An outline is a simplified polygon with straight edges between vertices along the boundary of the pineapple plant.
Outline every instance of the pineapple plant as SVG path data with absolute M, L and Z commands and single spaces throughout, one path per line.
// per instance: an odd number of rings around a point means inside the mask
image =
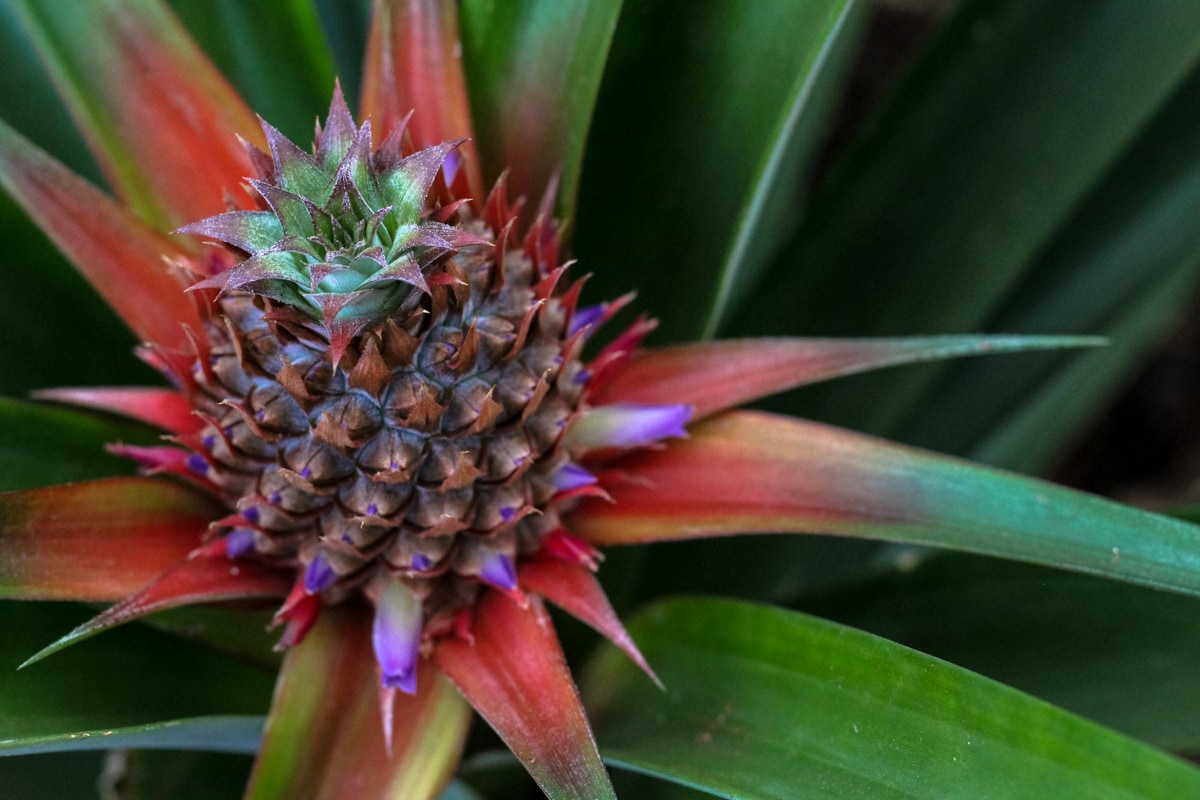
M 671 71 L 638 72 L 640 35 L 673 12 L 612 3 L 528 4 L 526 17 L 483 3 L 374 3 L 357 121 L 335 83 L 311 5 L 245 7 L 271 24 L 225 28 L 229 41 L 256 30 L 243 80 L 262 101 L 312 114 L 311 93 L 334 92 L 310 153 L 249 111 L 161 2 L 113 0 L 68 13 L 50 3 L 12 3 L 80 123 L 117 199 L 97 190 L 7 126 L 0 127 L 0 181 L 142 342 L 137 354 L 161 376 L 152 386 L 115 386 L 116 362 L 104 359 L 103 388 L 42 388 L 35 403 L 4 401 L 12 454 L 24 460 L 0 496 L 0 588 L 8 599 L 115 603 L 39 652 L 58 610 L 6 601 L 11 638 L 2 651 L 25 666 L 0 686 L 3 752 L 173 746 L 256 754 L 246 797 L 474 796 L 489 780 L 488 758 L 466 760 L 453 782 L 473 705 L 550 797 L 612 796 L 602 760 L 715 793 L 767 798 L 774 787 L 855 797 L 878 785 L 920 796 L 992 786 L 1002 773 L 1017 796 L 1068 792 L 1187 796 L 1196 772 L 1158 751 L 890 641 L 787 610 L 708 599 L 660 602 L 625 630 L 595 575 L 616 584 L 617 606 L 706 579 L 835 618 L 854 617 L 854 587 L 886 603 L 899 576 L 940 563 L 921 544 L 1059 566 L 1186 594 L 1196 592 L 1196 528 L 1049 485 L 794 418 L 733 407 L 793 387 L 890 365 L 967 355 L 1097 344 L 1094 338 L 985 336 L 734 339 L 645 347 L 656 323 L 641 316 L 614 337 L 593 337 L 634 299 L 621 293 L 640 283 L 668 338 L 764 326 L 774 306 L 807 303 L 811 326 L 872 324 L 883 316 L 845 312 L 833 279 L 818 273 L 809 299 L 787 261 L 789 187 L 863 20 L 863 6 L 838 1 L 756 12 L 704 7 L 678 32 L 693 53 L 731 55 L 711 83 L 716 136 L 681 136 L 692 123 L 669 117 L 673 97 L 707 106 L 688 92 L 663 91 L 643 148 L 624 147 L 611 87 L 671 88 Z M 795 236 L 803 251 L 854 257 L 856 217 L 836 201 L 874 179 L 853 150 Z M 599 735 L 599 749 L 544 605 L 548 601 L 596 628 L 622 651 L 592 658 L 581 691 Z M 964 4 L 945 35 L 1016 37 L 1041 19 L 1018 2 Z M 748 533 L 824 533 L 889 540 L 894 546 L 791 539 L 702 542 L 648 562 L 615 546 Z M 154 754 L 116 749 L 106 757 L 104 792 L 162 793 Z M 692 175 L 709 193 L 674 221 L 691 235 L 675 237 L 645 205 L 647 179 L 668 203 L 677 174 Z M 739 70 L 762 61 L 756 47 L 809 29 L 778 76 L 744 93 Z M 852 552 L 821 584 L 774 589 L 798 547 L 807 557 Z M 871 395 L 883 413 L 859 421 L 882 428 L 930 383 L 900 378 Z M 110 652 L 152 663 L 141 688 L 153 710 L 123 700 L 119 671 L 102 667 Z M 54 669 L 97 679 L 70 719 L 55 710 Z M 614 153 L 658 164 L 654 170 L 584 170 L 584 137 L 598 102 L 588 160 Z M 195 602 L 267 601 L 274 639 L 237 606 L 189 612 Z M 153 655 L 154 625 L 192 641 L 180 662 Z M 1139 108 L 1148 116 L 1186 70 L 1163 59 L 1164 76 Z M 88 370 L 87 358 L 45 364 L 37 387 Z M 241 775 L 194 774 L 200 792 L 240 792 Z M 354 8 L 321 6 L 329 36 L 354 27 Z M 917 758 L 891 758 L 879 745 L 915 731 Z M 949 288 L 925 320 L 966 319 Z M 622 792 L 689 792 L 616 774 Z M 294 94 L 263 90 L 290 63 Z M 1185 64 L 1187 20 L 1176 19 L 1173 46 Z M 666 163 L 656 135 L 679 137 L 677 159 Z M 577 252 L 595 276 L 585 285 L 566 256 Z M 55 456 L 27 437 L 54 430 Z M 180 685 L 196 704 L 168 711 Z M 608 179 L 624 202 L 596 201 Z M 271 30 L 282 30 L 288 56 L 272 51 Z M 197 33 L 214 30 L 178 3 Z M 994 368 L 981 358 L 961 385 Z M 104 477 L 133 463 L 144 476 Z M 833 417 L 856 411 L 833 397 Z

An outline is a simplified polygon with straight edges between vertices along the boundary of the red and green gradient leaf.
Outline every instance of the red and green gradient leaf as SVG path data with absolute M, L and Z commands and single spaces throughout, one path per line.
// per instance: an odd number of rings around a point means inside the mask
M 251 561 L 236 561 L 221 553 L 195 553 L 163 573 L 145 587 L 123 599 L 31 656 L 22 666 L 30 665 L 98 633 L 159 611 L 202 603 L 265 598 L 282 598 L 286 596 L 293 580 L 289 572 Z
M 195 414 L 193 406 L 184 396 L 172 390 L 148 387 L 82 387 L 40 390 L 34 393 L 35 399 L 55 401 L 112 413 L 141 421 L 173 433 L 186 433 L 199 430 L 204 424 Z
M 173 240 L 141 223 L 118 204 L 59 163 L 0 122 L 0 182 L 141 340 L 154 342 L 170 350 L 184 350 L 187 346 L 183 323 L 198 325 L 198 316 L 190 298 L 184 293 L 185 283 L 169 272 L 168 260 L 181 258 L 186 254 Z
M 374 0 L 365 62 L 361 110 L 363 119 L 370 117 L 376 141 L 382 141 L 414 111 L 407 128 L 418 149 L 460 139 L 473 139 L 473 127 L 461 59 L 457 9 L 454 0 Z M 467 140 L 452 157 L 464 159 L 469 195 L 482 200 L 485 195 L 475 143 Z
M 490 0 L 466 0 L 461 9 L 464 60 L 486 181 L 493 181 L 507 168 L 510 197 L 526 196 L 535 205 L 555 175 L 560 175 L 559 210 L 568 223 L 573 215 L 585 143 L 617 19 L 623 6 L 621 0 L 583 0 L 567 3 L 556 0 L 515 0 L 501 4 Z
M 927 544 L 1065 568 L 1189 594 L 1200 594 L 1200 528 L 1039 481 L 997 471 L 816 423 L 754 412 L 728 412 L 693 427 L 688 440 L 674 441 L 661 451 L 640 453 L 613 463 L 603 482 L 615 502 L 587 498 L 566 520 L 572 531 L 595 544 L 621 544 L 756 532 L 828 533 Z
M 101 167 L 122 199 L 142 218 L 164 230 L 226 210 L 226 197 L 247 198 L 238 188 L 243 178 L 254 173 L 237 135 L 259 145 L 263 139 L 257 119 L 189 37 L 168 8 L 156 0 L 102 0 L 85 3 L 48 3 L 17 0 L 13 3 Z
M 325 609 L 303 643 L 290 649 L 280 674 L 262 748 L 245 800 L 284 800 L 301 796 L 318 800 L 356 800 L 360 798 L 405 798 L 433 800 L 452 777 L 471 717 L 469 708 L 448 681 L 427 666 L 420 671 L 416 696 L 396 695 L 390 756 L 385 742 L 379 699 L 379 680 L 372 653 L 369 614 L 362 606 Z
M 194 490 L 180 485 L 150 478 L 130 477 L 104 479 L 50 488 L 0 493 L 0 598 L 105 602 L 118 600 L 142 589 L 161 573 L 184 559 L 199 543 L 210 522 L 222 514 L 218 505 Z
M 824 380 L 889 366 L 966 356 L 1097 345 L 1104 339 L 1089 337 L 947 336 L 882 339 L 752 339 L 705 342 L 639 351 L 607 373 L 593 400 L 594 404 L 618 403 L 687 404 L 693 407 L 693 420 L 775 393 Z
M 514 752 L 548 796 L 556 800 L 601 800 L 615 797 L 548 614 L 537 597 L 531 597 L 525 606 L 498 592 L 488 592 L 477 606 L 472 631 L 473 641 L 445 637 L 435 647 L 433 659 Z

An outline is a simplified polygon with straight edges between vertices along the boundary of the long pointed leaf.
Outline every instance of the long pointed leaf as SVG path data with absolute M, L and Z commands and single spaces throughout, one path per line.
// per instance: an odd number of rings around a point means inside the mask
M 256 562 L 235 562 L 223 555 L 202 554 L 177 564 L 139 591 L 123 599 L 31 656 L 21 666 L 28 666 L 81 641 L 109 629 L 158 611 L 194 604 L 230 600 L 285 597 L 293 580 L 290 574 Z
M 595 743 L 549 617 L 537 598 L 531 598 L 524 608 L 507 596 L 493 591 L 479 602 L 472 631 L 474 642 L 445 638 L 436 645 L 434 661 L 505 741 L 552 800 L 600 800 L 614 797 L 610 781 L 597 753 Z
M 567 525 L 580 536 L 602 545 L 751 532 L 818 532 L 922 543 L 1050 565 L 1190 594 L 1200 594 L 1200 528 L 1039 481 L 996 471 L 811 422 L 751 412 L 728 412 L 692 428 L 690 440 L 673 442 L 660 452 L 637 454 L 613 466 L 633 479 L 611 478 L 607 487 L 615 502 L 587 499 L 567 518 Z
M 526 195 L 533 203 L 545 193 L 553 175 L 560 175 L 559 210 L 568 222 L 573 216 L 585 141 L 622 0 L 581 0 L 569 4 L 553 0 L 517 0 L 499 3 L 494 0 L 467 0 L 461 7 L 463 57 L 486 181 L 495 181 L 502 171 L 509 168 L 508 189 L 513 196 Z
M 184 350 L 188 344 L 181 325 L 188 323 L 198 327 L 198 314 L 184 291 L 185 285 L 168 271 L 167 260 L 182 258 L 185 252 L 173 241 L 142 224 L 104 194 L 74 174 L 0 122 L 0 183 L 38 224 L 64 254 L 68 257 L 141 340 L 154 342 L 173 350 Z
M 954 365 L 889 436 L 894 434 L 919 445 L 987 461 L 1001 467 L 1030 472 L 1042 468 L 1096 407 L 1107 399 L 1131 370 L 1140 369 L 1143 355 L 1191 308 L 1193 291 L 1200 275 L 1200 228 L 1189 223 L 1200 214 L 1200 140 L 1189 127 L 1200 112 L 1200 70 L 1195 72 L 1109 175 L 1030 266 L 1025 277 L 987 323 L 991 329 L 1034 333 L 1068 329 L 1108 335 L 1114 344 L 1102 355 L 1038 357 L 1019 372 L 1002 376 L 977 369 L 980 365 Z M 937 424 L 953 412 L 959 418 L 952 427 Z
M 420 671 L 417 696 L 398 696 L 394 716 L 394 734 L 389 755 L 385 743 L 379 701 L 379 679 L 371 646 L 369 616 L 362 607 L 326 609 L 302 643 L 290 649 L 279 679 L 262 749 L 245 800 L 280 800 L 301 796 L 315 800 L 395 798 L 434 798 L 449 780 L 457 762 L 470 718 L 469 708 L 446 681 L 429 668 Z
M 1199 769 L 982 677 L 874 636 L 796 613 L 728 601 L 688 599 L 659 604 L 633 622 L 632 631 L 649 643 L 648 655 L 660 668 L 669 691 L 659 694 L 610 650 L 594 663 L 584 684 L 606 757 L 614 763 L 742 800 L 841 798 L 1075 798 L 1091 800 L 1170 799 L 1200 795 Z
M 772 394 L 819 381 L 893 365 L 966 356 L 1051 348 L 1100 345 L 1104 340 L 1082 337 L 997 337 L 970 336 L 856 340 L 850 339 L 757 339 L 717 341 L 640 351 L 606 375 L 594 398 L 595 404 L 627 402 L 657 404 L 683 403 L 693 405 L 693 420 Z
M 18 740 L 0 740 L 0 755 L 22 755 L 49 752 L 127 748 L 179 749 L 252 754 L 258 751 L 264 718 L 260 716 L 241 716 L 237 717 L 204 717 L 173 720 L 129 727 L 87 731 L 74 731 L 62 734 L 23 738 Z
M 237 189 L 243 178 L 254 173 L 237 135 L 257 144 L 263 140 L 256 118 L 198 48 L 165 5 L 157 0 L 107 0 L 82 4 L 43 3 L 15 0 L 17 9 L 49 67 L 54 80 L 108 178 L 128 205 L 146 220 L 164 230 L 225 210 L 226 196 L 246 196 Z
M 184 396 L 172 390 L 148 387 L 67 388 L 42 390 L 35 393 L 36 399 L 57 401 L 114 413 L 144 422 L 174 433 L 184 433 L 198 430 L 203 424 L 193 412 L 194 408 Z
M 0 598 L 113 601 L 135 593 L 198 546 L 209 523 L 220 515 L 220 506 L 190 488 L 160 480 L 130 477 L 100 480 L 57 487 L 0 494 Z
M 523 565 L 519 574 L 519 583 L 523 590 L 530 591 L 540 595 L 599 632 L 620 649 L 653 680 L 657 678 L 616 614 L 592 571 L 579 564 L 550 558 L 532 560 Z

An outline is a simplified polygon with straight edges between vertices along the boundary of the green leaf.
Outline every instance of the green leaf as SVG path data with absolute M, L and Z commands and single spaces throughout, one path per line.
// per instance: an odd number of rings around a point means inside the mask
M 16 666 L 49 641 L 55 631 L 67 630 L 90 615 L 86 609 L 58 604 L 0 602 L 0 626 L 6 633 L 0 640 L 0 748 L 11 750 L 33 747 L 41 751 L 72 748 L 80 741 L 71 735 L 148 725 L 189 717 L 223 715 L 262 715 L 271 699 L 271 673 L 136 625 L 114 631 L 19 672 Z
M 874 636 L 793 612 L 729 601 L 691 599 L 662 602 L 634 620 L 630 627 L 669 689 L 663 693 L 608 649 L 587 670 L 583 687 L 604 753 L 609 762 L 742 800 L 766 798 L 1088 798 L 1179 798 L 1200 794 L 1200 772 L 1169 756 L 970 672 Z
M 507 168 L 509 172 L 510 196 L 526 195 L 535 206 L 555 172 L 560 175 L 559 212 L 567 221 L 573 217 L 584 147 L 614 29 L 622 4 L 621 0 L 579 0 L 569 3 L 553 0 L 465 0 L 460 11 L 464 64 L 486 183 L 490 184 Z
M 603 296 L 615 296 L 637 286 L 641 302 L 661 320 L 663 331 L 671 340 L 712 333 L 731 301 L 743 294 L 794 226 L 799 203 L 797 179 L 815 144 L 846 57 L 852 52 L 865 3 L 832 0 L 732 3 L 721 0 L 676 0 L 672 2 L 628 2 L 622 14 L 602 88 L 588 154 L 577 242 L 581 263 L 599 273 L 592 287 Z
M 336 75 L 331 56 L 314 7 L 310 0 L 255 0 L 170 0 L 171 6 L 200 45 L 256 112 L 294 141 L 304 143 L 310 140 L 315 119 L 327 110 Z
M 3 312 L 0 316 L 0 361 L 6 366 L 0 373 L 0 393 L 20 396 L 34 389 L 53 385 L 148 382 L 154 373 L 131 356 L 136 340 L 74 268 L 70 266 L 10 198 L 0 192 L 0 244 L 9 267 L 4 270 Z M 29 266 L 23 269 L 13 267 L 17 264 Z
M 804 609 L 876 633 L 985 675 L 1142 740 L 1173 751 L 1200 752 L 1200 688 L 1195 679 L 1195 666 L 1200 660 L 1200 642 L 1194 634 L 1199 605 L 1195 599 L 1049 569 L 953 554 L 914 552 L 912 548 L 891 548 L 896 569 L 888 575 L 804 602 Z
M 43 736 L 25 737 L 15 742 L 0 739 L 0 755 L 21 755 L 57 751 L 132 748 L 203 750 L 248 754 L 257 752 L 265 718 L 260 716 L 201 717 L 175 720 L 121 728 L 110 728 Z
M 773 330 L 795 319 L 810 333 L 867 335 L 979 330 L 1036 258 L 1190 73 L 1200 55 L 1200 6 L 1164 0 L 1149 3 L 1132 16 L 1122 0 L 1097 0 L 1084 4 L 1043 3 L 1038 0 L 972 0 L 965 2 L 854 148 L 848 152 L 813 202 L 812 212 L 782 259 L 743 308 L 735 328 L 747 331 Z M 819 415 L 840 423 L 882 431 L 921 400 L 919 393 L 937 369 L 893 375 L 875 382 L 869 408 L 852 402 L 851 393 L 863 387 L 846 384 L 820 393 Z
M 142 425 L 117 420 L 100 415 L 0 398 L 0 491 L 40 487 L 104 476 L 135 473 L 137 467 L 131 460 L 110 455 L 105 450 L 105 445 L 117 442 L 144 445 L 159 444 L 159 432 Z
M 238 607 L 234 608 L 226 604 L 187 606 L 159 612 L 137 621 L 142 624 L 171 634 L 182 639 L 195 642 L 213 651 L 223 653 L 244 662 L 272 671 L 278 670 L 283 654 L 273 649 L 279 635 L 269 632 L 278 603 L 269 601 L 265 608 L 259 609 Z
M 0 393 L 17 396 L 41 385 L 142 380 L 150 373 L 131 359 L 117 360 L 131 352 L 134 341 L 110 311 L 7 196 L 0 196 L 0 244 L 8 265 L 37 265 L 32 269 L 9 268 L 4 270 L 4 312 L 0 317 L 0 362 L 6 366 L 0 373 Z M 5 68 L 0 75 L 0 117 L 42 145 L 75 170 L 97 182 L 100 176 L 62 104 L 57 101 L 52 87 L 28 40 L 24 37 L 9 3 L 0 2 L 0 52 L 5 52 Z M 71 358 L 72 350 L 86 333 L 90 358 Z

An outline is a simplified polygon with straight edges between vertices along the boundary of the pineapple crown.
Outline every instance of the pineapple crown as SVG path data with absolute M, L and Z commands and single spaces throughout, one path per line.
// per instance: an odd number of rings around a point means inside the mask
M 330 358 L 335 365 L 349 343 L 396 311 L 413 292 L 429 293 L 427 278 L 435 264 L 462 247 L 489 242 L 446 223 L 456 204 L 431 210 L 426 200 L 440 169 L 446 169 L 446 184 L 451 183 L 457 142 L 449 142 L 402 156 L 403 125 L 372 151 L 370 121 L 357 128 L 338 86 L 324 127 L 318 124 L 313 153 L 307 154 L 268 123 L 260 120 L 271 152 L 246 144 L 258 177 L 247 180 L 260 198 L 260 210 L 234 210 L 189 224 L 176 232 L 217 240 L 246 253 L 244 262 L 192 286 L 191 290 L 218 289 L 221 296 L 234 290 L 260 295 L 298 312 L 300 320 L 321 325 L 330 343 Z

